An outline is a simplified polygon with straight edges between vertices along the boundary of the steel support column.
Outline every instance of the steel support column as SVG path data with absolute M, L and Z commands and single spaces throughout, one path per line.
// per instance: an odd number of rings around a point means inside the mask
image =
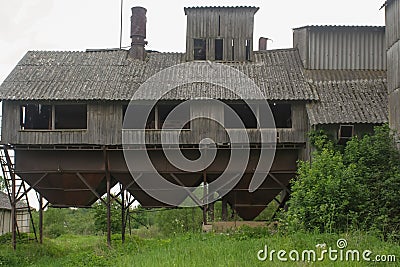
M 122 218 L 121 225 L 121 235 L 122 243 L 125 243 L 125 232 L 126 228 L 125 211 L 125 193 L 126 191 L 124 187 L 123 186 L 119 187 L 121 188 L 121 220 Z
M 12 223 L 11 221 L 12 227 L 12 246 L 15 251 L 16 249 L 16 232 L 17 228 L 16 215 L 16 180 L 15 173 L 11 172 L 12 186 L 11 194 L 12 192 L 11 201 L 11 217 Z
M 206 204 L 208 199 L 207 198 L 207 182 L 206 178 L 207 178 L 205 171 L 203 174 L 203 209 L 203 225 L 207 225 L 207 204 Z
M 111 178 L 109 170 L 108 157 L 107 150 L 105 146 L 104 148 L 104 159 L 105 169 L 107 188 L 107 213 L 107 243 L 110 248 L 111 246 L 111 191 Z
M 228 219 L 228 205 L 227 201 L 225 197 L 223 197 L 222 200 L 222 213 L 221 218 L 222 216 L 222 221 L 227 221 Z
M 43 242 L 43 199 L 42 195 L 39 194 L 39 243 L 42 244 Z

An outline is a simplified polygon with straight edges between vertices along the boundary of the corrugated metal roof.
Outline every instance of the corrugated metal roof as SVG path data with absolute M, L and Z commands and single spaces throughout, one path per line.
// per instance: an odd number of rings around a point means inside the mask
M 375 124 L 386 123 L 388 120 L 388 100 L 387 85 L 384 72 L 379 71 L 307 71 L 307 75 L 310 79 L 310 83 L 318 92 L 320 101 L 307 104 L 307 111 L 311 125 L 326 124 L 353 123 L 368 123 Z
M 378 26 L 364 25 L 306 25 L 308 26 L 304 26 L 293 28 L 293 30 L 297 30 L 307 28 L 315 30 L 322 30 L 326 29 L 333 30 L 337 29 L 340 30 L 346 29 L 350 30 L 354 29 L 355 30 L 367 30 L 369 31 L 374 29 L 377 30 L 385 30 L 385 26 L 381 26 L 377 25 Z
M 124 50 L 118 51 L 82 52 L 50 52 L 36 51 L 28 52 L 18 64 L 0 87 L 0 99 L 7 100 L 130 100 L 139 87 L 149 78 L 160 71 L 185 62 L 185 54 L 179 53 L 149 53 L 146 61 L 131 60 L 128 56 L 128 52 Z M 260 88 L 268 100 L 314 100 L 318 99 L 317 93 L 309 85 L 304 76 L 301 60 L 296 49 L 287 49 L 262 52 L 255 52 L 255 62 L 231 63 L 225 64 L 241 71 L 252 79 Z M 185 99 L 189 97 L 194 89 L 202 93 L 198 97 L 214 98 L 216 95 L 220 95 L 219 99 L 237 99 L 228 91 L 216 92 L 203 84 L 193 84 L 171 95 L 171 99 Z M 173 73 L 171 77 L 167 77 L 168 80 L 174 80 L 181 79 L 178 73 Z M 202 68 L 205 62 L 193 63 L 193 68 Z M 146 97 L 151 98 L 153 92 L 147 92 Z

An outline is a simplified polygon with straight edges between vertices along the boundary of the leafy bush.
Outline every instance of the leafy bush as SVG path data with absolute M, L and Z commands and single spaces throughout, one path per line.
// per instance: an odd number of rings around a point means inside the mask
M 353 220 L 357 220 L 360 209 L 359 204 L 366 200 L 363 193 L 365 189 L 363 185 L 358 183 L 355 174 L 355 166 L 352 164 L 345 166 L 341 153 L 325 148 L 315 156 L 312 163 L 304 162 L 299 162 L 298 179 L 293 182 L 292 191 L 292 198 L 290 201 L 289 215 L 292 222 L 298 223 L 306 229 L 314 230 L 315 229 L 322 232 L 343 231 Z
M 311 162 L 299 162 L 298 177 L 292 183 L 292 198 L 289 203 L 290 207 L 286 220 L 292 225 L 299 225 L 304 229 L 325 232 L 339 232 L 354 228 L 367 231 L 372 230 L 378 230 L 386 235 L 396 233 L 400 224 L 400 194 L 400 154 L 396 149 L 388 126 L 376 127 L 374 135 L 366 135 L 360 139 L 354 138 L 342 149 L 335 145 L 323 132 L 313 133 L 311 139 L 317 149 Z

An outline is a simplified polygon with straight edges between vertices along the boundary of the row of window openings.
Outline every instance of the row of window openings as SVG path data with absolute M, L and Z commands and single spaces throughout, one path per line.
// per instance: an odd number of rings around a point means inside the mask
M 52 105 L 30 104 L 20 106 L 20 124 L 21 130 L 66 130 L 68 129 L 83 130 L 87 129 L 87 106 L 82 104 L 68 105 Z
M 194 59 L 197 60 L 207 60 L 207 50 L 206 39 L 194 39 Z M 224 60 L 224 40 L 222 39 L 215 39 L 215 57 L 214 59 L 218 61 Z M 246 50 L 246 60 L 250 61 L 251 57 L 251 42 L 250 40 L 246 40 L 245 44 Z M 231 45 L 231 61 L 235 61 L 235 44 L 234 40 L 232 40 Z
M 159 105 L 152 109 L 147 119 L 145 126 L 146 129 L 191 129 L 190 120 L 190 112 L 189 108 L 178 113 L 177 112 L 172 120 L 165 121 L 170 113 L 177 105 Z M 238 116 L 243 124 L 244 127 L 248 129 L 258 129 L 257 117 L 264 113 L 269 112 L 258 105 L 255 105 L 252 110 L 249 106 L 242 104 L 227 104 Z M 292 112 L 290 104 L 271 104 L 270 107 L 275 120 L 275 124 L 276 128 L 292 128 Z M 225 109 L 224 116 L 224 126 L 229 129 L 242 128 L 242 124 L 237 119 L 227 115 L 229 114 Z M 124 127 L 127 129 L 141 129 L 143 124 L 140 117 L 136 117 L 130 116 L 129 121 L 126 121 Z M 147 106 L 136 106 L 134 111 L 140 114 L 144 114 L 149 111 Z M 127 107 L 125 105 L 123 113 L 124 117 Z M 261 126 L 262 129 L 270 126 Z M 253 109 L 256 111 L 254 115 Z
M 28 104 L 20 106 L 20 126 L 22 130 L 60 130 L 73 129 L 82 130 L 87 129 L 87 106 L 78 104 L 74 105 L 52 105 Z M 147 129 L 190 129 L 190 112 L 189 108 L 181 112 L 177 113 L 173 120 L 166 121 L 168 116 L 177 105 L 159 105 L 152 109 L 148 117 L 145 127 Z M 268 111 L 263 111 L 261 107 L 255 106 L 254 108 L 258 113 L 255 115 L 249 106 L 242 104 L 229 104 L 229 106 L 239 117 L 246 128 L 253 129 L 258 128 L 256 116 Z M 292 113 L 290 104 L 271 104 L 270 107 L 275 119 L 276 128 L 292 128 Z M 241 124 L 236 120 L 227 116 L 228 112 L 224 112 L 224 122 L 226 128 L 241 128 Z M 140 125 L 140 120 L 139 116 L 135 117 L 132 116 L 124 127 L 131 130 Z M 125 116 L 127 106 L 123 107 L 123 115 Z M 149 108 L 143 105 L 143 114 Z M 135 111 L 140 113 L 140 106 L 137 106 Z

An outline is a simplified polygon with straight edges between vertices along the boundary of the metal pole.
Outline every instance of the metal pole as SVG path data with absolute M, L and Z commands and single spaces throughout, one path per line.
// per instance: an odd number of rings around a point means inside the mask
M 223 197 L 222 200 L 222 221 L 227 221 L 228 213 L 227 205 L 227 201 L 225 197 Z
M 39 194 L 39 243 L 42 244 L 43 242 L 43 199 L 42 195 Z
M 122 192 L 121 198 L 122 202 L 121 216 L 122 220 L 121 226 L 122 230 L 121 228 L 122 243 L 126 242 L 125 241 L 125 231 L 126 227 L 125 212 L 125 189 L 123 188 L 121 188 Z
M 12 245 L 14 250 L 16 250 L 16 227 L 17 229 L 16 220 L 16 195 L 15 197 L 16 191 L 16 178 L 14 173 L 12 172 L 11 171 L 12 187 L 11 206 L 12 232 Z
M 110 248 L 111 246 L 111 192 L 110 194 L 111 188 L 111 179 L 108 166 L 108 159 L 106 147 L 104 147 L 105 170 L 106 174 L 107 194 L 107 219 L 107 243 Z
M 123 0 L 121 0 L 121 4 L 120 17 L 120 47 L 118 48 L 122 49 L 122 42 L 123 26 Z
M 207 205 L 205 204 L 207 200 L 206 196 L 207 196 L 206 179 L 206 174 L 204 171 L 203 176 L 203 204 L 204 204 L 202 208 L 203 208 L 203 224 L 206 225 L 207 225 Z

